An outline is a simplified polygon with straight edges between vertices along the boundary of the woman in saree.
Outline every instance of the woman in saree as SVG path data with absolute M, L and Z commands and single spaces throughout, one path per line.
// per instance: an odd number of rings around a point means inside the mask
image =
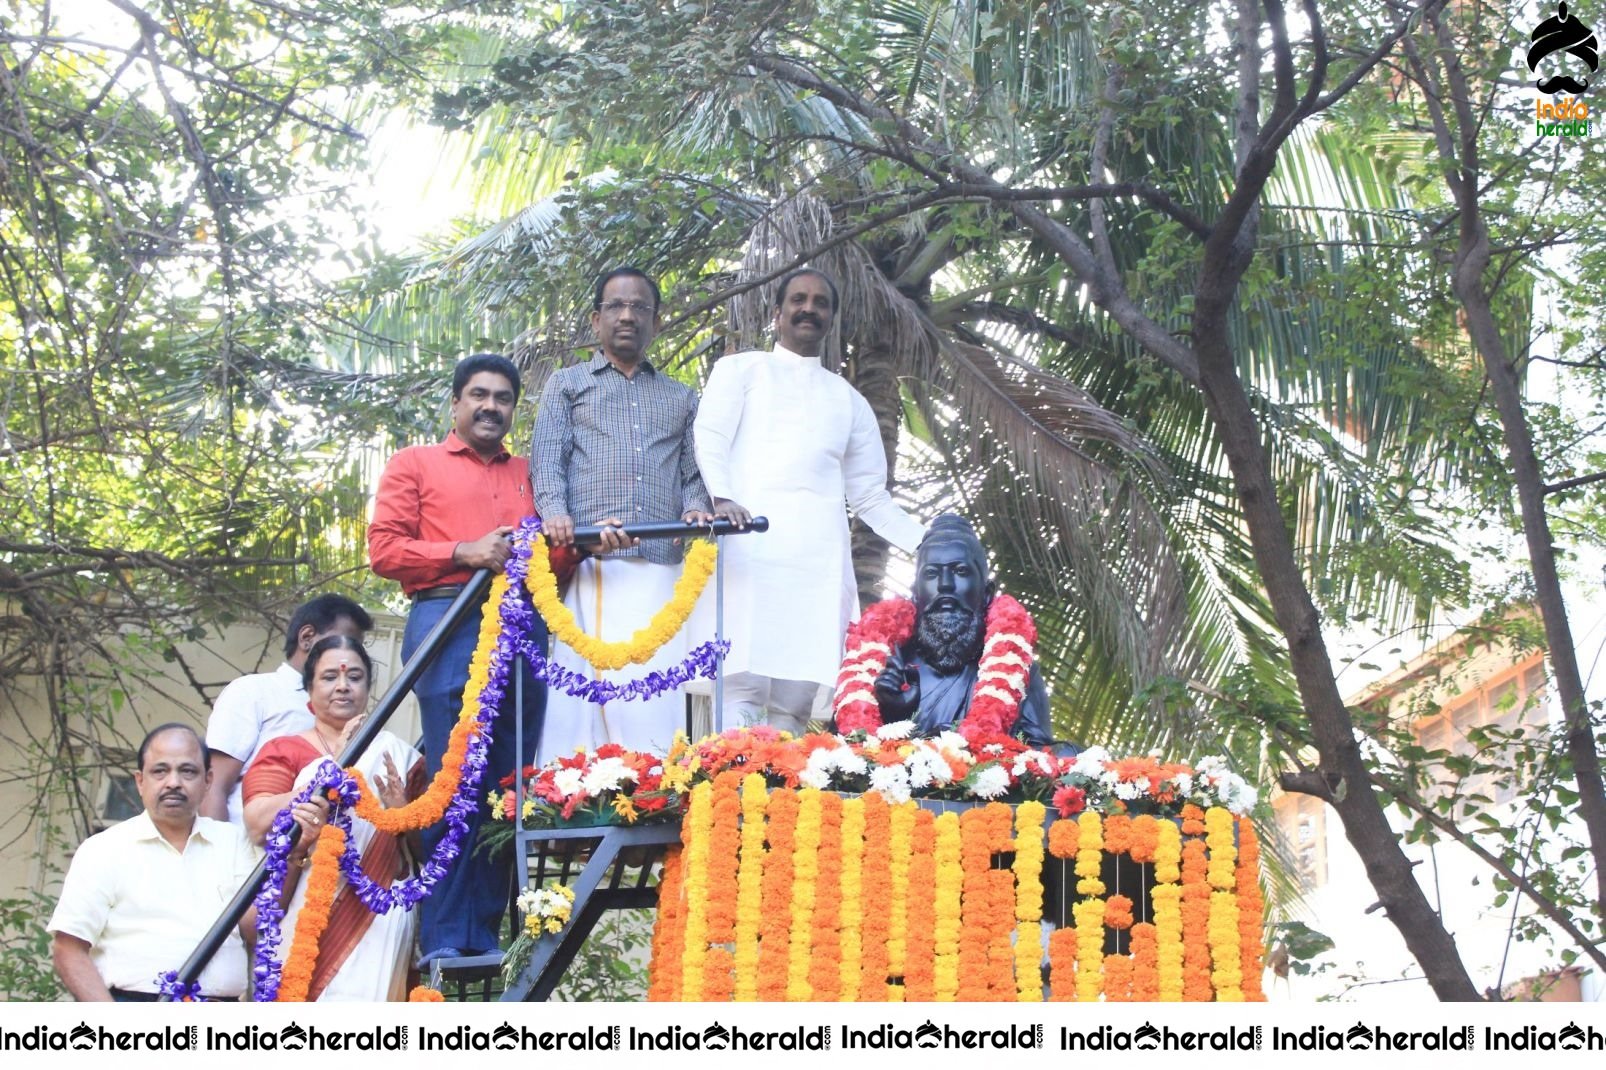
M 333 634 L 315 643 L 304 665 L 303 678 L 315 724 L 307 731 L 269 741 L 260 751 L 244 781 L 244 816 L 248 832 L 260 842 L 273 820 L 325 762 L 335 763 L 366 713 L 373 662 L 359 640 Z M 342 878 L 320 946 L 308 1000 L 373 1002 L 405 999 L 416 915 L 398 908 L 380 916 L 371 913 Z M 418 751 L 395 735 L 382 731 L 355 763 L 386 808 L 400 807 L 423 790 L 423 760 Z M 360 853 L 365 875 L 388 886 L 410 874 L 418 845 L 396 835 L 381 832 L 353 814 L 351 834 Z M 305 896 L 305 883 L 294 868 L 286 880 L 298 880 L 282 929 L 291 934 Z M 316 834 L 320 827 L 303 825 L 304 834 Z

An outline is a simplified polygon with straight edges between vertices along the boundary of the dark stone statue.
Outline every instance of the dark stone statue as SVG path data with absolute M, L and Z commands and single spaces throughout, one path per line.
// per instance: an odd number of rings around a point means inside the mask
M 952 513 L 936 518 L 918 549 L 912 599 L 918 612 L 913 638 L 892 653 L 874 688 L 884 723 L 913 718 L 919 735 L 930 736 L 958 726 L 969 710 L 984 644 L 987 610 L 993 596 L 986 554 L 969 521 Z M 1045 685 L 1035 660 L 1011 735 L 1039 747 L 1052 743 Z

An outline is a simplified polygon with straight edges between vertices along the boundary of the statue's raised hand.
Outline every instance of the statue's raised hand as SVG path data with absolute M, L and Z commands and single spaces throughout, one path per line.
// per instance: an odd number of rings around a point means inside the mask
M 894 651 L 889 657 L 886 666 L 875 682 L 874 689 L 884 720 L 908 719 L 919 707 L 919 669 L 906 666 L 900 652 Z

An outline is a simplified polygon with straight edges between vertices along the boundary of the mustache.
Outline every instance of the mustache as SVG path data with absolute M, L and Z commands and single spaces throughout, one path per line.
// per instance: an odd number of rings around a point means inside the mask
M 494 423 L 499 426 L 503 423 L 502 418 L 499 413 L 489 411 L 485 411 L 474 414 L 476 421 L 483 420 L 487 422 Z
M 791 322 L 794 326 L 804 322 L 808 322 L 812 323 L 818 327 L 824 325 L 821 319 L 818 315 L 811 312 L 799 312 L 792 317 Z

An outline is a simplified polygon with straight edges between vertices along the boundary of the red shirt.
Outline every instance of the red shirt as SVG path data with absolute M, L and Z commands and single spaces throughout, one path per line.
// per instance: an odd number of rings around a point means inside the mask
M 512 525 L 535 514 L 527 460 L 503 451 L 487 463 L 452 431 L 440 445 L 407 447 L 390 458 L 381 479 L 367 536 L 371 567 L 376 574 L 399 581 L 407 595 L 426 588 L 466 582 L 474 571 L 454 565 L 453 552 L 459 543 L 477 540 L 499 526 Z

